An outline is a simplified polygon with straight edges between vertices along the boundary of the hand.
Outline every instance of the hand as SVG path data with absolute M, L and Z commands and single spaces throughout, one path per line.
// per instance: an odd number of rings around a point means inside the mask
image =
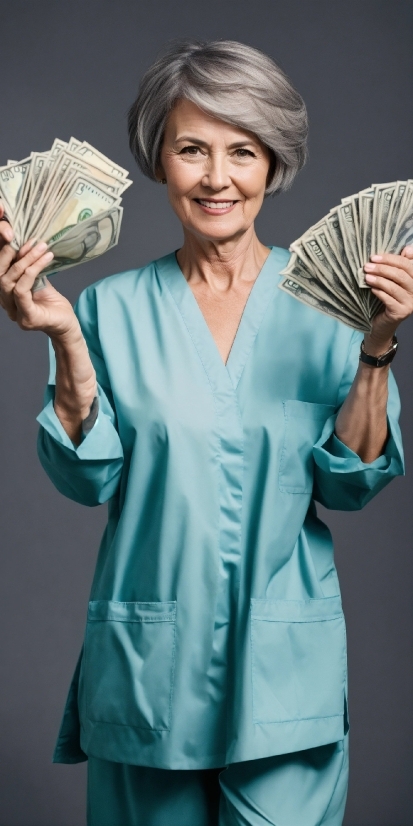
M 40 330 L 52 337 L 61 337 L 78 329 L 78 323 L 71 304 L 49 283 L 46 287 L 34 293 L 31 291 L 36 278 L 53 258 L 53 254 L 47 251 L 47 244 L 29 241 L 17 252 L 9 245 L 13 238 L 13 229 L 7 221 L 3 220 L 4 210 L 0 202 L 0 304 L 6 311 L 10 319 L 14 321 L 24 330 Z
M 369 354 L 377 356 L 385 352 L 390 347 L 392 338 L 399 324 L 413 313 L 413 246 L 406 246 L 400 255 L 391 254 L 371 255 L 371 261 L 364 266 L 366 282 L 371 288 L 373 293 L 384 303 L 384 310 L 374 318 L 371 333 L 365 337 L 364 345 L 366 350 Z

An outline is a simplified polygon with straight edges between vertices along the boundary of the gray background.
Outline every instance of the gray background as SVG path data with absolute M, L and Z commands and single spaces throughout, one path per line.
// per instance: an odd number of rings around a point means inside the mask
M 55 137 L 86 139 L 131 171 L 136 184 L 124 195 L 125 215 L 120 245 L 103 258 L 59 277 L 55 283 L 72 301 L 86 285 L 107 274 L 140 265 L 179 246 L 181 231 L 166 201 L 166 192 L 140 176 L 129 154 L 126 135 L 126 111 L 134 97 L 140 75 L 166 41 L 173 37 L 228 38 L 244 41 L 271 54 L 290 75 L 308 104 L 311 128 L 310 161 L 288 194 L 265 203 L 257 225 L 262 242 L 286 246 L 343 197 L 374 183 L 413 175 L 413 4 L 404 0 L 327 1 L 281 0 L 152 0 L 148 3 L 119 0 L 0 2 L 1 104 L 0 163 L 48 148 Z M 84 822 L 85 766 L 51 766 L 51 754 L 68 685 L 81 643 L 89 588 L 106 509 L 85 509 L 55 492 L 35 457 L 36 423 L 47 373 L 46 339 L 41 333 L 22 334 L 6 317 L 0 317 L 1 448 L 0 481 L 1 522 L 0 587 L 1 669 L 0 692 L 0 826 L 81 826 Z M 351 738 L 351 781 L 345 826 L 409 826 L 413 825 L 412 694 L 412 421 L 413 408 L 411 366 L 413 323 L 406 323 L 400 332 L 401 348 L 394 365 L 404 404 L 403 421 L 407 460 L 407 478 L 397 480 L 361 513 L 323 513 L 334 533 L 348 627 L 349 647 Z

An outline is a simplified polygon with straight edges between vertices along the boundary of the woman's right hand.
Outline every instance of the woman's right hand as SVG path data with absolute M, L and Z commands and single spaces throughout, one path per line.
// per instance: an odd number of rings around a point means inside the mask
M 56 355 L 56 381 L 54 409 L 67 434 L 76 445 L 80 444 L 82 436 L 82 422 L 87 416 L 97 391 L 95 371 L 77 318 L 69 301 L 48 282 L 46 287 L 32 293 L 32 289 L 35 279 L 54 257 L 48 252 L 46 244 L 29 242 L 17 252 L 11 247 L 13 231 L 9 223 L 3 219 L 4 211 L 0 202 L 0 304 L 6 311 L 10 319 L 16 322 L 22 329 L 43 331 L 50 336 Z
M 7 221 L 2 219 L 4 215 L 4 209 L 0 201 L 0 304 L 6 311 L 10 319 L 14 321 L 24 330 L 36 330 L 43 331 L 53 339 L 63 337 L 79 329 L 78 322 L 70 302 L 63 296 L 48 282 L 46 287 L 32 293 L 32 289 L 35 279 L 53 258 L 53 254 L 47 251 L 47 244 L 28 241 L 17 253 L 10 244 L 13 238 L 13 229 Z

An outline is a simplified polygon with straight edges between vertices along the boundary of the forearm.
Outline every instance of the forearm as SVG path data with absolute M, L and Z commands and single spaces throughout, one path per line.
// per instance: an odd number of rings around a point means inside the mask
M 335 432 L 340 441 L 352 450 L 366 463 L 372 462 L 383 453 L 388 436 L 387 415 L 388 385 L 389 366 L 376 368 L 360 362 L 354 382 L 337 418 Z M 366 343 L 366 351 L 373 355 L 380 355 L 371 340 Z M 378 349 L 383 353 L 383 346 Z
M 96 393 L 96 376 L 79 323 L 64 335 L 51 338 L 56 357 L 56 386 L 54 406 L 56 414 L 69 437 L 76 444 L 80 444 L 82 422 L 87 416 Z

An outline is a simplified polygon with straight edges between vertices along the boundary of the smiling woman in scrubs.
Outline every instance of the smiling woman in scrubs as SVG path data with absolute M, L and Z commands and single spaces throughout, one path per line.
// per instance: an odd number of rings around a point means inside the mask
M 109 502 L 109 521 L 100 548 L 88 611 L 85 641 L 72 682 L 54 758 L 58 762 L 88 761 L 88 826 L 338 826 L 342 823 L 347 785 L 347 695 L 345 629 L 330 534 L 317 517 L 314 499 L 329 508 L 359 509 L 403 469 L 398 419 L 399 405 L 394 379 L 376 358 L 390 350 L 396 328 L 413 310 L 413 250 L 381 257 L 365 267 L 371 287 L 385 305 L 363 345 L 372 363 L 358 362 L 362 335 L 298 302 L 276 288 L 289 253 L 260 243 L 253 225 L 266 195 L 288 187 L 305 158 L 306 118 L 304 104 L 281 70 L 267 56 L 240 43 L 226 42 L 175 45 L 147 71 L 129 118 L 131 148 L 144 174 L 167 185 L 170 203 L 183 225 L 182 248 L 143 267 L 106 278 L 82 292 L 75 310 L 50 284 L 32 295 L 33 280 L 51 259 L 41 243 L 16 255 L 11 246 L 12 228 L 1 222 L 1 305 L 23 330 L 44 330 L 53 346 L 46 406 L 40 415 L 39 456 L 46 471 L 61 493 L 86 506 Z

